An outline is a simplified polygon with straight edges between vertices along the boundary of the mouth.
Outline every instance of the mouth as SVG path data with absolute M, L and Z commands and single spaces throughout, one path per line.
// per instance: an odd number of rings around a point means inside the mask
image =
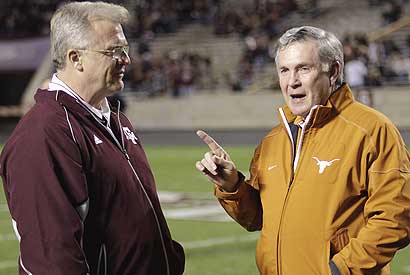
M 121 71 L 115 74 L 118 78 L 123 78 L 125 74 L 125 71 Z
M 126 68 L 126 67 L 122 65 L 120 66 L 115 67 L 115 69 L 113 71 L 114 75 L 118 77 L 119 78 L 123 78 L 125 74 Z
M 288 96 L 294 101 L 299 102 L 297 101 L 302 101 L 306 96 L 306 94 L 301 94 L 302 93 L 298 94 L 292 94 Z

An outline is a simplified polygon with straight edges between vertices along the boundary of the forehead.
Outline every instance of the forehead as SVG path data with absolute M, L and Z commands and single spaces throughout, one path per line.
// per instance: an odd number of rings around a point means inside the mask
M 127 44 L 127 41 L 124 33 L 121 24 L 113 22 L 108 20 L 101 19 L 97 20 L 91 21 L 91 24 L 95 38 L 97 44 L 104 47 L 109 46 L 119 46 Z
M 279 50 L 278 54 L 277 65 L 278 67 L 285 66 L 289 66 L 303 64 L 319 64 L 320 62 L 319 56 L 318 45 L 315 41 L 309 40 L 304 41 L 300 41 L 294 42 L 283 48 Z

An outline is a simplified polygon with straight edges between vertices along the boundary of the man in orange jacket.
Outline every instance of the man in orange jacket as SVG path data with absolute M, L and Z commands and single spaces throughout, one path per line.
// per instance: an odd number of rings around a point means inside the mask
M 196 132 L 211 149 L 195 167 L 208 176 L 215 185 L 215 195 L 230 216 L 249 231 L 261 230 L 256 252 L 256 260 L 259 271 L 262 275 L 390 274 L 389 263 L 397 250 L 406 246 L 410 241 L 410 167 L 409 154 L 397 129 L 384 115 L 355 101 L 348 85 L 343 82 L 343 57 L 342 44 L 333 34 L 314 27 L 304 26 L 288 30 L 278 41 L 275 60 L 283 96 L 286 104 L 277 111 L 281 123 L 273 128 L 256 149 L 250 167 L 250 179 L 246 180 L 242 173 L 238 172 L 230 157 L 214 139 L 202 131 Z

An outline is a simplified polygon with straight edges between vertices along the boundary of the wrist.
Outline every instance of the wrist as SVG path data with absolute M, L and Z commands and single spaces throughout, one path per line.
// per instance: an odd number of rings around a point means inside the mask
M 241 172 L 237 171 L 236 175 L 236 179 L 233 179 L 234 184 L 232 184 L 232 186 L 228 188 L 224 189 L 224 191 L 232 193 L 237 191 L 238 188 L 241 182 L 244 181 L 245 177 Z

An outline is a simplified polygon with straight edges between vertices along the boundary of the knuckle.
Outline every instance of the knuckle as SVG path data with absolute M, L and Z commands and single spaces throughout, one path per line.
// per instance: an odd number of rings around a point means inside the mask
M 208 161 L 205 159 L 204 158 L 201 162 L 201 164 L 205 167 L 203 168 L 207 168 L 208 170 L 209 165 Z
M 206 154 L 205 152 L 205 157 L 210 158 L 211 158 L 213 154 L 211 152 L 207 152 Z

